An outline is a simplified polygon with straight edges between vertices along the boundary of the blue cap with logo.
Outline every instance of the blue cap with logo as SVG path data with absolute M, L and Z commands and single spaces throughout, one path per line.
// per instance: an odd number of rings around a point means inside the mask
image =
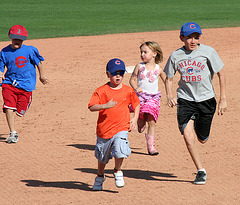
M 126 71 L 124 62 L 121 60 L 117 58 L 113 58 L 115 59 L 111 59 L 107 64 L 106 69 L 107 72 L 111 73 L 122 70 L 122 71 Z
M 193 33 L 197 33 L 202 34 L 202 32 L 200 26 L 196 23 L 192 22 L 188 22 L 184 24 L 181 28 L 180 35 L 187 36 L 191 35 Z

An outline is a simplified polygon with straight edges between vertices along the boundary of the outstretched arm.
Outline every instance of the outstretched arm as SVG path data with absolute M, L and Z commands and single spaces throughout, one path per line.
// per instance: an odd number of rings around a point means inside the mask
M 219 78 L 220 92 L 220 98 L 218 106 L 218 115 L 223 115 L 223 112 L 226 111 L 227 106 L 226 95 L 226 80 L 225 75 L 223 71 L 223 69 L 217 73 L 217 74 Z
M 176 106 L 177 104 L 177 99 L 173 97 L 172 90 L 172 86 L 173 78 L 170 78 L 166 77 L 165 84 L 166 93 L 167 97 L 168 105 L 170 107 Z
M 44 73 L 43 65 L 41 61 L 37 67 L 39 72 L 39 79 L 44 85 L 50 82 L 49 81 L 45 76 Z

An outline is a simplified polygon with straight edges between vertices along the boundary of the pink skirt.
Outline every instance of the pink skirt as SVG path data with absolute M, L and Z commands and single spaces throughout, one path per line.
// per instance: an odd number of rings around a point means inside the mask
M 138 96 L 140 100 L 140 109 L 139 118 L 144 119 L 144 114 L 146 113 L 151 114 L 154 118 L 154 119 L 156 123 L 159 115 L 160 105 L 161 91 L 160 91 L 156 94 L 150 94 L 143 92 L 137 93 Z

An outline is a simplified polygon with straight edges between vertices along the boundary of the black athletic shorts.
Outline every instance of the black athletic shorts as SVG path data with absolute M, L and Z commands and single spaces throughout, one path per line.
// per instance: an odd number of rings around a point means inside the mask
M 212 98 L 208 100 L 200 102 L 189 101 L 181 98 L 178 99 L 177 112 L 177 117 L 179 129 L 182 135 L 184 130 L 190 119 L 194 120 L 194 128 L 198 138 L 201 140 L 208 140 L 210 132 L 212 121 L 216 108 L 216 102 L 215 98 Z

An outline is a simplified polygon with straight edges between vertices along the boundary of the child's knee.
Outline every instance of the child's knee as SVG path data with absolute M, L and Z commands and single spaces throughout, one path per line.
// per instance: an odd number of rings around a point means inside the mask
M 189 130 L 184 130 L 183 136 L 186 143 L 186 145 L 191 145 L 195 143 L 195 136 L 193 132 Z

